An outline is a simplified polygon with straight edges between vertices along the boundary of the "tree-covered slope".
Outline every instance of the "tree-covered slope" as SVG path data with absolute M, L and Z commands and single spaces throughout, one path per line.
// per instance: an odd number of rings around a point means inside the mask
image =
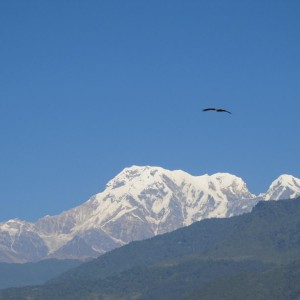
M 298 300 L 300 295 L 300 259 L 287 264 L 281 264 L 262 272 L 247 272 L 232 276 L 228 276 L 215 280 L 204 286 L 193 291 L 186 296 L 186 299 L 191 300 L 201 299 L 202 300 L 237 300 L 244 299 L 263 300 L 267 299 L 278 300 L 291 300 L 295 299 Z

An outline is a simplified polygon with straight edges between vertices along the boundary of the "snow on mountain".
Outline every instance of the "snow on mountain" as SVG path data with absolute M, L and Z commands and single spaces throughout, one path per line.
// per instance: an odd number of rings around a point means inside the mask
M 228 217 L 251 211 L 252 207 L 260 200 L 291 198 L 300 195 L 300 180 L 289 175 L 283 175 L 273 182 L 267 193 L 256 196 L 248 191 L 246 184 L 241 178 L 227 173 L 219 173 L 212 175 L 193 176 L 181 170 L 170 171 L 159 167 L 138 166 L 123 169 L 116 177 L 109 181 L 104 191 L 92 197 L 81 205 L 64 212 L 56 216 L 46 216 L 33 223 L 17 220 L 11 220 L 0 224 L 0 261 L 13 262 L 33 261 L 51 257 L 62 258 L 80 258 L 95 257 L 112 249 L 123 245 L 131 241 L 144 239 L 176 229 L 206 218 L 221 217 Z
M 280 176 L 274 181 L 273 181 L 266 194 L 262 194 L 261 196 L 262 196 L 264 200 L 271 200 L 269 199 L 276 200 L 283 199 L 294 198 L 300 195 L 300 179 L 294 177 L 290 175 L 285 174 Z
M 43 240 L 36 231 L 34 224 L 16 219 L 12 219 L 4 223 L 0 223 L 0 262 L 15 262 L 36 261 L 41 259 L 45 257 L 48 253 L 48 249 L 45 244 Z

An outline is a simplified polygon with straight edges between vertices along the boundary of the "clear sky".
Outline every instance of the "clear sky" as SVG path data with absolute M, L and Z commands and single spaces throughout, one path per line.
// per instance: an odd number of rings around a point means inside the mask
M 181 169 L 194 175 L 228 172 L 244 178 L 251 192 L 258 193 L 266 191 L 271 182 L 284 172 L 300 178 L 300 127 L 299 123 L 300 101 L 300 2 L 296 0 L 218 0 L 67 0 L 9 0 L 0 3 L 0 222 L 16 217 L 32 221 L 47 214 L 57 214 L 82 203 L 94 194 L 103 191 L 106 183 L 124 168 L 134 165 L 160 166 L 167 169 Z M 212 106 L 221 107 L 232 111 L 232 115 L 211 112 L 203 113 L 201 109 Z

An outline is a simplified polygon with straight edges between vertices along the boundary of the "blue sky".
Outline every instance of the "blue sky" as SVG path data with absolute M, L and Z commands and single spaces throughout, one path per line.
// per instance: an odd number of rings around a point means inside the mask
M 82 203 L 94 194 L 102 191 L 108 181 L 124 168 L 133 165 L 150 165 L 173 169 L 181 169 L 195 175 L 229 172 L 243 178 L 252 193 L 265 192 L 270 183 L 284 172 L 300 178 L 299 152 L 300 70 L 300 1 L 232 0 L 225 1 L 209 0 L 151 0 L 105 1 L 87 0 L 17 1 L 11 0 L 0 3 L 0 201 L 0 222 L 16 217 L 28 220 L 35 220 L 47 214 L 56 214 Z M 225 107 L 234 114 L 203 113 L 202 109 L 209 106 Z

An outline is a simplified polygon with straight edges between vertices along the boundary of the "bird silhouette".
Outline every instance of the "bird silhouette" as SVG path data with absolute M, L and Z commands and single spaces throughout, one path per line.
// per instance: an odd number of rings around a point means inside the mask
M 229 111 L 224 109 L 218 108 L 206 108 L 202 110 L 203 112 L 210 111 L 222 112 L 226 112 L 230 114 L 233 114 Z

